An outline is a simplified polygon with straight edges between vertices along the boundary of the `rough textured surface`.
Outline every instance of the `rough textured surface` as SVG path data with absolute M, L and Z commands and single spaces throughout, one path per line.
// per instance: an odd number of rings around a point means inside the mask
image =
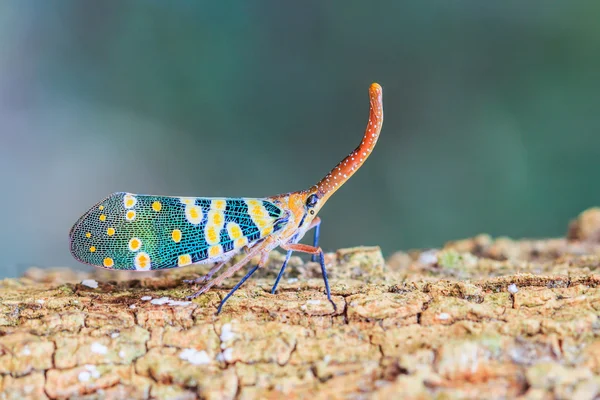
M 214 315 L 217 304 L 236 280 L 189 303 L 180 301 L 193 290 L 180 283 L 182 278 L 192 278 L 203 271 L 193 267 L 159 273 L 135 274 L 96 270 L 90 274 L 64 270 L 29 270 L 22 278 L 0 281 L 0 399 L 97 398 L 249 399 L 254 398 L 364 398 L 385 399 L 401 393 L 403 398 L 594 398 L 600 396 L 600 324 L 600 244 L 596 243 L 600 222 L 592 210 L 571 224 L 571 239 L 520 241 L 484 236 L 448 243 L 443 249 L 397 253 L 384 262 L 378 247 L 346 249 L 326 255 L 337 314 L 323 295 L 318 265 L 293 257 L 277 296 L 268 293 L 283 256 L 274 252 L 268 267 L 232 297 L 219 317 Z

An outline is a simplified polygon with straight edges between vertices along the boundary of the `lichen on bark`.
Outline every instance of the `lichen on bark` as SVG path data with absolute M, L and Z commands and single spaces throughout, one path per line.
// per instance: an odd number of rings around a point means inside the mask
M 180 282 L 205 272 L 201 266 L 144 274 L 98 270 L 83 273 L 66 269 L 28 270 L 22 278 L 0 280 L 0 399 L 133 398 L 223 399 L 280 398 L 432 398 L 592 398 L 600 396 L 600 330 L 599 311 L 600 221 L 597 210 L 589 210 L 570 225 L 568 239 L 530 240 L 493 239 L 486 235 L 448 243 L 441 249 L 395 253 L 385 261 L 378 247 L 343 249 L 326 255 L 336 313 L 326 300 L 318 265 L 294 256 L 276 295 L 269 292 L 284 255 L 274 252 L 268 265 L 234 295 L 218 317 L 215 309 L 236 278 L 189 303 L 183 299 L 194 290 Z

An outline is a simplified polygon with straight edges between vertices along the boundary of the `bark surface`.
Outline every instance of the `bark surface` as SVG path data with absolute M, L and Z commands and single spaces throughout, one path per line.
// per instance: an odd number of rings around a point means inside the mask
M 319 265 L 294 257 L 276 295 L 269 292 L 284 256 L 274 252 L 267 268 L 259 272 L 229 300 L 220 316 L 214 315 L 220 300 L 237 281 L 234 277 L 224 286 L 187 303 L 183 298 L 194 290 L 180 281 L 201 275 L 206 269 L 191 267 L 147 274 L 95 270 L 87 274 L 64 269 L 27 271 L 22 278 L 0 281 L 0 399 L 131 398 L 221 399 L 282 398 L 407 398 L 592 398 L 600 396 L 600 274 L 600 211 L 592 208 L 571 224 L 567 239 L 516 241 L 484 235 L 447 244 L 443 249 L 395 254 L 385 261 L 378 247 L 344 249 L 326 255 L 332 292 L 338 311 L 334 313 L 324 294 Z

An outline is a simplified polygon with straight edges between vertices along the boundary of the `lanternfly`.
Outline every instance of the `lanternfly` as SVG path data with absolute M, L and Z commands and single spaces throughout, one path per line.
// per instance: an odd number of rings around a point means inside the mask
M 312 254 L 314 260 L 320 263 L 327 296 L 333 306 L 322 249 L 318 247 L 320 220 L 317 214 L 328 198 L 359 169 L 375 147 L 383 122 L 382 87 L 374 82 L 370 87 L 370 114 L 365 134 L 359 146 L 318 183 L 306 190 L 262 198 L 231 198 L 175 197 L 114 193 L 94 206 L 76 222 L 69 233 L 71 254 L 80 262 L 108 269 L 145 271 L 181 267 L 198 263 L 216 263 L 206 276 L 188 282 L 205 284 L 200 290 L 188 298 L 195 298 L 231 276 L 258 255 L 259 261 L 222 301 L 218 309 L 218 314 L 227 300 L 255 271 L 267 262 L 270 251 L 277 247 L 287 250 L 286 257 L 272 290 L 274 294 L 293 251 Z M 245 256 L 216 278 L 212 278 L 232 257 L 243 250 Z M 308 230 L 315 229 L 313 246 L 298 243 Z

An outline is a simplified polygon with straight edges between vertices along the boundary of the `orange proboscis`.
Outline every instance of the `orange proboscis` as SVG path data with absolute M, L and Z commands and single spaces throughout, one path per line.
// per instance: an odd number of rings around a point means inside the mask
M 376 144 L 380 134 L 383 123 L 382 87 L 378 84 L 374 83 L 369 87 L 370 105 L 370 111 L 368 124 L 362 140 L 359 146 L 327 174 L 317 185 L 318 190 L 322 194 L 321 201 L 326 200 L 356 172 L 369 156 Z

